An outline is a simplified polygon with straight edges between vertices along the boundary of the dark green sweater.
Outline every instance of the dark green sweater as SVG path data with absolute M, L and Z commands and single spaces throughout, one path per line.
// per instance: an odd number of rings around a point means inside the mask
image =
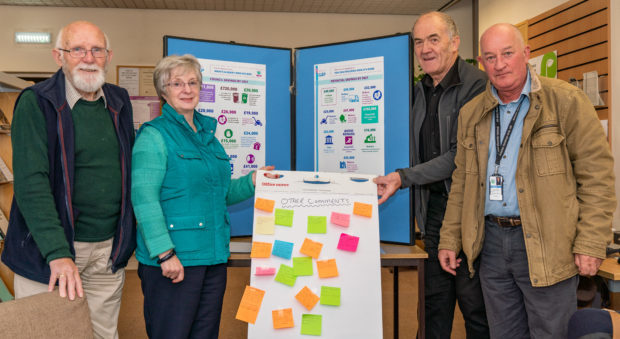
M 120 211 L 121 193 L 121 174 L 118 144 L 112 119 L 105 106 L 102 98 L 93 102 L 79 100 L 72 109 L 75 138 L 75 174 L 73 190 L 73 205 L 75 221 L 75 241 L 95 242 L 106 240 L 114 236 Z M 48 177 L 47 140 L 44 117 L 37 103 L 33 92 L 27 90 L 21 97 L 16 108 L 12 124 L 13 160 L 15 183 L 15 197 L 32 235 L 42 254 L 48 262 L 54 259 L 65 257 L 72 257 L 60 223 L 50 190 Z

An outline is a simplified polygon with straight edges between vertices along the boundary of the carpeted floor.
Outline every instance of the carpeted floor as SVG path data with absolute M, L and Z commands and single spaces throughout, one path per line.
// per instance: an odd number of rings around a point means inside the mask
M 220 338 L 233 339 L 247 338 L 247 324 L 234 318 L 245 286 L 249 284 L 250 274 L 250 268 L 228 268 L 228 283 L 224 301 L 220 331 Z M 127 270 L 119 322 L 119 334 L 121 339 L 126 338 L 138 339 L 147 338 L 145 330 L 142 309 L 142 293 L 140 287 L 140 281 L 135 270 Z M 400 269 L 399 280 L 399 309 L 400 317 L 399 326 L 400 338 L 414 338 L 417 330 L 417 272 L 413 269 Z M 382 268 L 382 276 L 383 328 L 384 338 L 393 338 L 393 302 L 392 295 L 393 275 L 389 268 Z M 465 338 L 464 322 L 460 312 L 457 308 L 454 320 L 452 338 Z

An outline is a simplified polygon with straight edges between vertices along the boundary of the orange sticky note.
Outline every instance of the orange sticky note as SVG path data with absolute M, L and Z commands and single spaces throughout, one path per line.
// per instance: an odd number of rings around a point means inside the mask
M 252 245 L 251 253 L 250 257 L 253 258 L 269 258 L 271 254 L 272 247 L 272 243 L 260 242 L 253 242 Z
M 295 297 L 308 311 L 311 311 L 312 309 L 320 299 L 317 295 L 310 290 L 306 285 Z
M 275 201 L 273 200 L 260 198 L 256 198 L 255 203 L 255 208 L 264 211 L 269 212 L 273 212 Z
M 320 279 L 321 278 L 337 277 L 338 275 L 338 271 L 335 259 L 327 259 L 329 260 L 317 261 L 317 268 Z
M 294 323 L 292 311 L 292 308 L 286 308 L 288 309 L 273 310 L 272 313 L 273 325 L 274 329 L 286 328 L 290 328 L 294 327 Z
M 316 242 L 310 239 L 306 238 L 305 239 L 300 250 L 300 253 L 307 255 L 315 259 L 317 259 L 319 256 L 323 246 L 323 244 L 319 242 Z
M 236 315 L 236 319 L 246 322 L 254 324 L 261 306 L 265 291 L 259 289 L 248 285 L 246 287 L 243 295 Z
M 353 214 L 366 217 L 370 218 L 371 216 L 372 218 L 372 205 L 358 202 L 354 202 Z

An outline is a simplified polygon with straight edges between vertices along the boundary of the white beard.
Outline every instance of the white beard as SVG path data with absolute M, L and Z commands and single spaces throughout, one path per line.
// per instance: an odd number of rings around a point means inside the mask
M 96 65 L 91 65 L 83 63 L 79 63 L 71 72 L 70 80 L 73 85 L 77 90 L 88 93 L 92 93 L 98 91 L 102 87 L 105 82 L 105 69 L 102 68 Z M 83 72 L 79 69 L 85 70 L 96 71 L 94 72 Z M 65 69 L 65 74 L 67 74 L 67 69 L 63 66 L 64 71 Z

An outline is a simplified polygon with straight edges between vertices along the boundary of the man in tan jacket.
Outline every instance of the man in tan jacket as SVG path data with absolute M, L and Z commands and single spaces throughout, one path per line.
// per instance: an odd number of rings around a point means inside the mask
M 577 275 L 595 275 L 605 255 L 605 249 L 611 237 L 611 222 L 616 203 L 614 189 L 613 159 L 602 128 L 592 105 L 583 92 L 563 81 L 538 77 L 528 69 L 529 50 L 517 29 L 510 24 L 497 24 L 488 29 L 481 37 L 481 55 L 478 59 L 484 67 L 489 78 L 486 90 L 463 107 L 459 116 L 457 150 L 451 191 L 441 232 L 438 256 L 443 269 L 453 274 L 460 263 L 455 254 L 462 249 L 468 258 L 471 273 L 472 262 L 480 256 L 480 276 L 491 334 L 495 338 L 565 338 L 568 320 L 576 308 Z

